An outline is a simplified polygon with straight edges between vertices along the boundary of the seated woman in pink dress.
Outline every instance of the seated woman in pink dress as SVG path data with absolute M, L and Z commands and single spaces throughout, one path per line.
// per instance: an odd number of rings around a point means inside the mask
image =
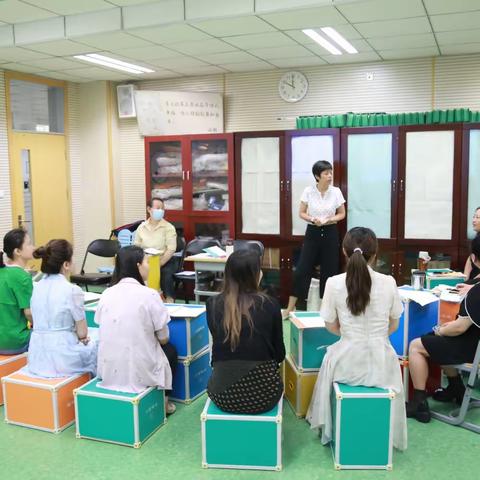
M 170 319 L 168 312 L 157 291 L 145 286 L 149 270 L 148 262 L 143 250 L 135 245 L 120 249 L 117 255 L 115 264 L 114 285 L 103 293 L 96 312 L 95 321 L 99 326 L 99 340 L 97 374 L 101 381 L 100 386 L 107 389 L 133 393 L 138 393 L 149 387 L 157 387 L 166 390 L 167 396 L 172 384 L 172 373 L 177 361 L 177 354 L 174 346 L 168 343 L 169 337 L 168 323 Z M 167 401 L 166 408 L 168 414 L 175 412 L 175 405 Z

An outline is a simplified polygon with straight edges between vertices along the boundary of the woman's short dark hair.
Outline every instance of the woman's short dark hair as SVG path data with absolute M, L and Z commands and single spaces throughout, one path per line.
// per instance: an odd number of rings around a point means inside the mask
M 363 227 L 355 227 L 348 231 L 343 240 L 343 248 L 348 258 L 346 273 L 347 301 L 347 305 L 350 311 L 354 315 L 359 315 L 364 313 L 370 301 L 370 294 L 372 283 L 371 277 L 368 268 L 368 263 L 377 252 L 378 246 L 376 235 L 371 229 Z
M 145 254 L 142 248 L 135 246 L 127 246 L 120 249 L 116 255 L 115 264 L 115 268 L 113 278 L 113 284 L 118 284 L 123 278 L 133 278 L 138 281 L 141 285 L 145 285 L 144 281 L 138 268 L 138 264 L 143 262 Z
M 24 243 L 25 239 L 27 235 L 27 231 L 21 228 L 11 229 L 4 237 L 3 242 L 3 252 L 0 252 L 0 268 L 6 267 L 3 260 L 3 254 L 7 254 L 5 255 L 12 260 L 14 259 L 14 249 L 21 249 Z
M 46 274 L 60 274 L 63 263 L 66 262 L 71 262 L 73 254 L 73 247 L 67 240 L 61 239 L 55 239 L 49 241 L 47 244 L 36 249 L 33 253 L 34 258 L 38 259 L 42 259 L 41 267 L 41 271 Z
M 315 179 L 320 178 L 321 174 L 325 171 L 329 170 L 333 170 L 332 164 L 327 161 L 322 160 L 315 162 L 313 166 L 312 167 L 312 172 L 314 176 Z
M 155 201 L 160 201 L 162 204 L 162 208 L 164 205 L 164 200 L 158 197 L 152 197 L 147 203 L 147 207 L 152 208 L 154 200 Z

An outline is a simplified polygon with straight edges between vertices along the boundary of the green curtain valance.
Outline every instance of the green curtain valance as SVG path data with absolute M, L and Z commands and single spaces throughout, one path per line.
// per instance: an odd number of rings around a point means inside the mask
M 296 129 L 321 128 L 365 127 L 431 124 L 441 124 L 457 122 L 480 122 L 480 112 L 464 108 L 456 108 L 458 109 L 440 110 L 435 110 L 427 112 L 397 113 L 390 114 L 384 113 L 355 113 L 351 112 L 344 114 L 331 115 L 301 116 L 296 119 Z

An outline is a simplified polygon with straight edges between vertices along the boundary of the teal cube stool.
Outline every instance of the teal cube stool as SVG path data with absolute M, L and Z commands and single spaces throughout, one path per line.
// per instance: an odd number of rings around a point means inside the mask
M 140 393 L 127 393 L 104 389 L 98 386 L 100 379 L 96 378 L 74 391 L 76 419 L 76 438 L 84 438 L 123 445 L 138 448 L 159 428 L 166 423 L 165 404 L 165 391 L 150 387 Z
M 253 470 L 271 470 L 280 471 L 282 467 L 282 416 L 283 398 L 271 411 L 257 415 L 247 415 L 227 413 L 217 408 L 209 398 L 201 415 L 202 447 L 202 468 L 246 469 Z
M 88 327 L 93 328 L 97 328 L 100 326 L 94 322 L 94 319 L 96 311 L 98 306 L 98 302 L 94 302 L 85 305 L 85 315 Z
M 333 428 L 331 445 L 335 469 L 381 469 L 392 470 L 392 462 L 393 434 L 392 430 L 393 414 L 392 401 L 395 396 L 393 390 L 372 387 L 352 386 L 335 382 L 333 385 L 331 402 L 332 408 L 332 424 Z
M 325 324 L 319 313 L 320 312 L 292 312 L 290 315 L 290 354 L 297 368 L 300 372 L 309 371 L 316 371 L 320 368 L 328 346 L 339 340 L 339 337 L 331 333 L 325 328 Z

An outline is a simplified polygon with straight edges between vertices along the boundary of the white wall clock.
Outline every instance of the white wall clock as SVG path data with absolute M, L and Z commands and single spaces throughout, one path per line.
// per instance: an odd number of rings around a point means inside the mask
M 279 94 L 282 99 L 288 102 L 294 103 L 299 101 L 303 99 L 307 93 L 308 89 L 308 81 L 305 75 L 298 71 L 291 71 L 286 73 L 280 78 L 278 88 Z

